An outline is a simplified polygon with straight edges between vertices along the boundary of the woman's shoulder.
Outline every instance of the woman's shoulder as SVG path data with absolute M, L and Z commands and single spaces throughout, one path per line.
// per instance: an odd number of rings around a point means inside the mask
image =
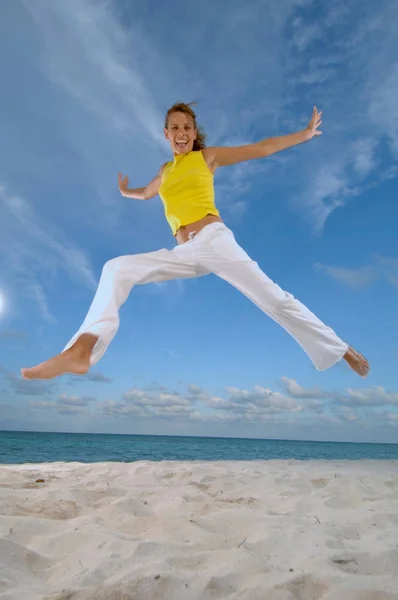
M 158 175 L 160 178 L 163 174 L 165 170 L 170 164 L 170 162 L 166 162 L 162 164 L 158 172 Z
M 206 147 L 201 150 L 202 155 L 210 171 L 214 174 L 215 170 L 216 170 L 215 159 L 215 151 L 213 147 Z

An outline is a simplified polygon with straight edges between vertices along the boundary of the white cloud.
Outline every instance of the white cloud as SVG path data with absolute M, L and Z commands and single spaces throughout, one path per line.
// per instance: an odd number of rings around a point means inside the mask
M 345 393 L 340 396 L 339 399 L 342 403 L 355 406 L 369 406 L 392 405 L 398 405 L 398 392 L 388 391 L 384 388 L 380 386 L 370 388 L 357 390 L 348 388 Z
M 61 394 L 58 400 L 58 404 L 64 406 L 81 406 L 79 407 L 88 406 L 95 398 L 85 396 L 85 397 L 78 396 L 74 395 Z
M 192 407 L 192 402 L 191 398 L 182 396 L 176 392 L 133 388 L 123 393 L 121 401 L 109 400 L 98 403 L 97 408 L 100 414 L 111 415 L 116 417 L 119 415 L 130 415 L 134 417 L 146 418 L 150 417 L 169 418 L 190 418 L 195 412 Z
M 197 401 L 206 402 L 210 397 L 210 395 L 204 390 L 198 386 L 192 384 L 187 385 L 187 390 L 190 397 L 193 401 Z
M 281 412 L 286 410 L 295 412 L 302 409 L 295 399 L 280 394 L 262 386 L 256 385 L 252 391 L 241 389 L 234 387 L 227 387 L 226 389 L 230 396 L 229 401 L 235 409 L 247 412 L 255 411 L 259 409 L 264 412 L 271 411 Z
M 192 411 L 190 410 L 188 406 L 174 405 L 168 406 L 157 406 L 154 412 L 156 416 L 166 415 L 171 417 L 173 416 L 190 415 Z
M 265 418 L 270 415 L 299 412 L 304 409 L 295 399 L 286 397 L 281 394 L 256 385 L 252 391 L 242 390 L 232 387 L 226 389 L 229 395 L 227 399 L 209 394 L 197 386 L 190 384 L 187 389 L 187 395 L 183 396 L 176 392 L 168 392 L 156 390 L 145 390 L 134 388 L 124 393 L 121 402 L 107 401 L 99 405 L 99 410 L 109 414 L 129 414 L 145 417 L 151 415 L 160 417 L 167 416 L 185 417 L 195 420 L 209 420 L 208 409 L 214 411 L 213 418 L 243 419 L 248 421 Z
M 249 390 L 235 387 L 225 387 L 225 397 L 214 395 L 193 384 L 187 386 L 186 394 L 180 394 L 162 386 L 155 389 L 144 389 L 134 388 L 126 391 L 120 398 L 97 401 L 93 397 L 62 394 L 53 399 L 56 389 L 38 385 L 37 390 L 41 398 L 33 399 L 27 405 L 34 419 L 34 414 L 41 412 L 43 421 L 54 427 L 54 413 L 80 418 L 75 423 L 77 428 L 82 421 L 95 423 L 100 431 L 110 431 L 162 433 L 189 435 L 221 435 L 265 437 L 276 437 L 288 432 L 289 437 L 307 439 L 321 439 L 324 434 L 326 439 L 371 440 L 373 435 L 379 436 L 380 441 L 391 438 L 393 434 L 391 427 L 398 427 L 398 392 L 389 391 L 382 387 L 355 389 L 349 388 L 341 392 L 312 388 L 307 390 L 294 380 L 284 376 L 282 381 L 288 392 L 297 396 L 289 397 L 259 385 Z M 16 385 L 14 392 L 31 394 L 34 386 L 27 386 L 24 391 Z M 44 414 L 50 415 L 51 420 L 46 420 Z M 382 427 L 386 433 L 380 438 Z M 384 407 L 390 410 L 376 410 Z M 0 416 L 3 409 L 0 403 Z M 67 426 L 72 427 L 74 420 Z M 21 382 L 30 384 L 39 382 Z
M 339 417 L 343 420 L 347 422 L 356 422 L 361 419 L 357 412 L 351 408 L 343 406 L 339 406 L 341 407 L 336 407 L 336 412 Z
M 289 395 L 290 396 L 296 398 L 317 399 L 325 397 L 325 392 L 319 388 L 306 389 L 299 385 L 296 380 L 283 376 L 280 380 L 284 388 Z
M 83 414 L 85 410 L 95 399 L 90 397 L 84 397 L 73 395 L 61 394 L 57 400 L 50 399 L 46 400 L 33 400 L 29 401 L 29 409 L 30 409 L 36 412 L 41 411 L 47 412 L 48 411 L 55 411 L 59 414 L 64 415 Z M 39 382 L 27 382 L 33 384 L 33 386 Z M 23 393 L 20 390 L 19 393 Z
M 156 391 L 141 390 L 141 389 L 134 388 L 123 393 L 123 400 L 126 402 L 132 402 L 136 405 L 149 408 L 152 407 L 179 406 L 189 406 L 189 400 L 176 393 L 168 393 Z
M 386 405 L 398 406 L 398 393 L 387 391 L 381 387 L 358 390 L 349 388 L 343 392 L 327 391 L 320 388 L 305 389 L 293 379 L 283 377 L 281 381 L 289 396 L 284 395 L 265 387 L 257 385 L 250 390 L 241 389 L 236 387 L 225 387 L 226 397 L 213 395 L 193 384 L 187 385 L 187 395 L 159 390 L 148 390 L 135 388 L 124 393 L 120 402 L 108 401 L 99 404 L 99 410 L 105 414 L 138 416 L 144 418 L 148 416 L 186 418 L 210 423 L 215 420 L 240 420 L 249 422 L 273 420 L 280 423 L 295 422 L 324 422 L 328 418 L 353 422 L 365 418 L 363 414 L 356 413 L 356 409 Z
M 313 399 L 307 401 L 303 404 L 303 408 L 308 411 L 311 412 L 317 413 L 319 414 L 324 412 L 325 410 L 325 404 L 324 402 L 320 400 Z M 328 397 L 327 395 L 323 397 Z
M 68 416 L 69 414 L 70 416 L 77 415 L 81 415 L 83 412 L 83 407 L 81 406 L 66 405 L 66 406 L 63 405 L 58 407 L 58 412 L 59 414 Z
M 106 416 L 111 416 L 128 415 L 144 417 L 149 415 L 142 411 L 142 408 L 139 406 L 123 403 L 113 400 L 106 400 L 98 404 L 98 409 L 100 413 Z
M 56 403 L 54 401 L 50 400 L 42 400 L 38 401 L 29 401 L 29 407 L 34 410 L 44 410 L 53 409 L 56 407 Z

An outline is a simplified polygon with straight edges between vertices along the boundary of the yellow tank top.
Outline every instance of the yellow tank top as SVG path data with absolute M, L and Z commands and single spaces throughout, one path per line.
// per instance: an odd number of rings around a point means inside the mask
M 209 214 L 220 216 L 215 204 L 214 183 L 214 176 L 207 165 L 203 155 L 202 151 L 192 151 L 184 155 L 176 155 L 173 161 L 166 164 L 163 170 L 159 190 L 159 194 L 164 205 L 165 215 L 174 235 L 181 226 L 187 225 L 200 219 Z

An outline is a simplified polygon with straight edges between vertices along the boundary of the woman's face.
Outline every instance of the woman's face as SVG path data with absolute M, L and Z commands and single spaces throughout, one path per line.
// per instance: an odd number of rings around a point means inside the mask
M 196 132 L 193 121 L 190 116 L 182 112 L 178 111 L 179 112 L 174 112 L 169 116 L 167 129 L 165 129 L 165 136 L 169 141 L 174 154 L 179 155 L 188 153 L 192 151 L 194 142 L 196 138 Z

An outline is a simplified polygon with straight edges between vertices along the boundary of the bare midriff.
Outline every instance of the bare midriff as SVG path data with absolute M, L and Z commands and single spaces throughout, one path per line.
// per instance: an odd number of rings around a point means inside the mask
M 175 236 L 177 241 L 179 245 L 184 243 L 189 240 L 192 233 L 197 234 L 206 226 L 212 223 L 217 222 L 223 222 L 222 218 L 215 215 L 209 214 L 204 217 L 194 222 L 184 226 L 180 227 L 177 231 Z

